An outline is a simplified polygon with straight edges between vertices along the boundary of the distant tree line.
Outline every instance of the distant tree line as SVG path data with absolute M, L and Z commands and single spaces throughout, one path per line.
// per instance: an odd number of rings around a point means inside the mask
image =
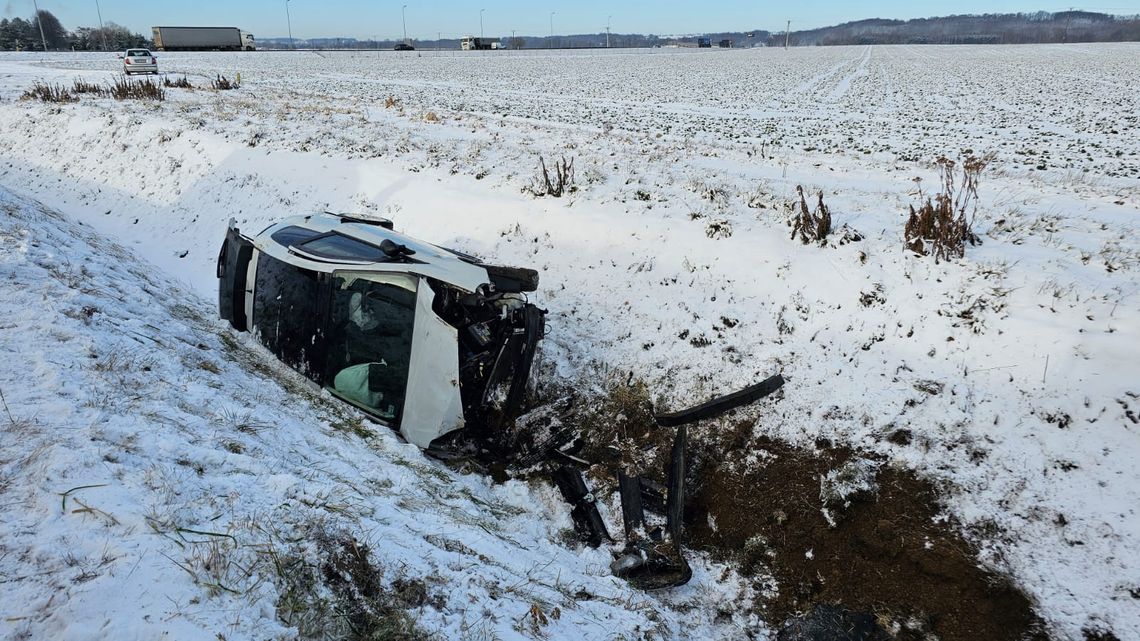
M 106 50 L 115 51 L 135 47 L 149 47 L 152 43 L 141 34 L 133 33 L 128 29 L 111 22 L 106 23 L 102 28 L 94 27 L 80 27 L 73 31 L 68 31 L 53 14 L 45 10 L 40 10 L 36 15 L 26 20 L 18 17 L 11 19 L 0 19 L 0 51 L 43 51 L 45 40 L 48 50 Z M 42 40 L 40 30 L 41 24 L 43 29 Z
M 1010 14 L 959 15 L 906 21 L 879 19 L 864 20 L 819 29 L 791 32 L 790 39 L 792 46 L 861 45 L 868 44 L 1007 44 L 1140 41 L 1140 16 L 1119 16 L 1083 11 L 1052 12 Z M 770 46 L 784 46 L 784 33 L 770 37 Z
M 896 44 L 1013 44 L 1140 41 L 1140 15 L 1120 16 L 1084 11 L 1066 11 L 1007 14 L 961 15 L 909 20 L 871 19 L 811 30 L 794 31 L 790 34 L 761 30 L 703 33 L 716 45 L 726 40 L 734 47 L 770 46 L 781 47 L 787 42 L 793 46 Z M 594 48 L 607 46 L 607 33 L 598 33 L 546 36 L 513 36 L 501 38 L 505 49 Z M 697 36 L 666 36 L 620 33 L 611 33 L 608 45 L 617 47 L 696 46 Z M 292 45 L 300 48 L 359 49 L 391 48 L 400 41 L 395 39 L 361 40 L 350 38 L 295 40 Z M 459 38 L 445 38 L 440 40 L 418 40 L 413 43 L 420 49 L 459 49 Z M 264 48 L 289 48 L 292 42 L 285 38 L 261 38 L 258 44 Z
M 292 46 L 309 49 L 390 49 L 403 40 L 388 38 L 383 39 L 329 38 L 296 39 L 291 42 L 288 38 L 258 38 L 259 48 L 274 49 L 284 49 Z M 602 33 L 547 36 L 506 36 L 501 38 L 503 47 L 513 49 L 584 48 L 606 47 L 606 33 Z M 660 46 L 673 41 L 654 35 L 611 33 L 609 44 L 613 47 L 631 48 Z M 461 38 L 416 39 L 412 43 L 419 49 L 460 49 Z M 488 37 L 500 37 L 496 35 L 487 34 Z

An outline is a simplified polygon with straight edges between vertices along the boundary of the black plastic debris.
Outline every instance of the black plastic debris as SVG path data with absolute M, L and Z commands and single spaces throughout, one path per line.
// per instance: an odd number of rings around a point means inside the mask
M 873 614 L 852 612 L 841 607 L 823 604 L 816 606 L 809 614 L 787 621 L 777 634 L 776 641 L 889 641 L 893 638 L 878 625 Z
M 664 427 L 670 427 L 683 425 L 718 416 L 736 408 L 746 405 L 771 394 L 781 388 L 785 381 L 779 373 L 761 382 L 733 393 L 716 398 L 696 406 L 684 410 L 654 416 L 657 424 Z
M 559 467 L 554 470 L 552 476 L 564 499 L 572 506 L 571 515 L 578 535 L 593 547 L 598 547 L 605 541 L 612 540 L 597 507 L 594 496 L 586 484 L 581 472 L 569 467 Z
M 678 429 L 667 470 L 668 488 L 665 500 L 666 530 L 662 533 L 659 528 L 646 533 L 643 501 L 644 486 L 640 477 L 628 475 L 624 469 L 618 476 L 626 538 L 626 549 L 610 566 L 615 575 L 626 579 L 634 586 L 644 590 L 664 589 L 685 584 L 691 579 L 692 571 L 681 551 L 682 515 L 685 498 L 684 488 L 686 464 L 687 428 L 683 426 Z

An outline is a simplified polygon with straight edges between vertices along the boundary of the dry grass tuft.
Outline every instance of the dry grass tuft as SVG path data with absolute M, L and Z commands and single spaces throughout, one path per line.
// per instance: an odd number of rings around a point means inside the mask
M 824 202 L 822 191 L 818 192 L 818 205 L 814 212 L 809 210 L 802 185 L 797 187 L 797 192 L 799 196 L 799 212 L 795 214 L 794 225 L 791 238 L 795 239 L 798 234 L 802 243 L 806 245 L 817 241 L 821 246 L 826 243 L 826 239 L 832 230 L 832 222 L 830 212 Z
M 193 85 L 188 80 L 186 76 L 184 76 L 176 80 L 172 80 L 168 77 L 164 79 L 163 83 L 164 87 L 171 88 L 194 89 Z
M 564 156 L 553 164 L 554 172 L 552 176 L 546 165 L 543 157 L 539 157 L 540 167 L 535 179 L 534 186 L 530 189 L 535 196 L 545 196 L 560 197 L 567 193 L 572 193 L 577 190 L 574 184 L 574 159 L 567 160 Z
M 211 82 L 212 88 L 219 91 L 239 89 L 240 83 L 238 80 L 232 81 L 226 77 L 221 75 L 217 75 L 216 79 Z
M 904 243 L 907 248 L 921 255 L 934 255 L 936 262 L 964 257 L 966 243 L 973 245 L 981 244 L 980 238 L 974 233 L 973 228 L 977 213 L 978 187 L 981 174 L 995 156 L 988 154 L 982 157 L 970 156 L 961 161 L 961 183 L 957 182 L 955 170 L 959 163 L 942 156 L 936 162 L 941 175 L 942 189 L 933 199 L 927 198 L 926 202 L 917 210 L 912 205 L 904 231 Z
M 276 604 L 278 618 L 287 625 L 297 628 L 301 639 L 330 639 L 414 641 L 433 638 L 419 627 L 410 612 L 425 605 L 436 605 L 423 582 L 397 579 L 389 589 L 384 586 L 383 569 L 374 564 L 368 547 L 349 536 L 320 533 L 314 542 L 319 550 L 319 559 L 313 559 L 311 554 L 272 555 L 279 581 L 280 595 Z
M 87 82 L 77 78 L 73 83 L 71 93 L 78 95 L 81 94 L 90 94 L 102 97 L 108 95 L 108 89 L 104 86 L 98 85 L 94 83 Z
M 78 101 L 78 98 L 71 93 L 67 88 L 60 85 L 49 85 L 36 82 L 32 87 L 24 92 L 21 96 L 21 100 L 39 100 L 43 102 L 66 103 Z
M 165 90 L 160 83 L 152 79 L 133 80 L 126 77 L 116 79 L 110 90 L 111 96 L 117 100 L 142 100 L 165 101 Z

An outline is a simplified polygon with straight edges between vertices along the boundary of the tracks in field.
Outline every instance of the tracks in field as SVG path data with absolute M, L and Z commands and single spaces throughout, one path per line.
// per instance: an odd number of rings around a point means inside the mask
M 858 58 L 844 61 L 825 72 L 818 75 L 799 85 L 793 93 L 800 94 L 821 94 L 828 86 L 832 89 L 827 93 L 825 101 L 831 103 L 838 102 L 850 91 L 852 84 L 860 79 L 870 75 L 869 69 L 872 53 L 872 46 L 866 46 Z

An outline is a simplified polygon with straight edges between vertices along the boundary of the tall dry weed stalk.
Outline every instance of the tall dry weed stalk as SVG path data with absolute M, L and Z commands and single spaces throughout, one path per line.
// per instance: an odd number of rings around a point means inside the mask
M 240 79 L 232 81 L 226 77 L 219 74 L 211 83 L 212 88 L 219 91 L 239 89 L 240 85 Z
M 92 94 L 98 96 L 107 96 L 108 90 L 103 86 L 88 82 L 77 78 L 73 83 L 71 91 L 72 93 L 77 95 L 82 94 Z
M 45 102 L 53 102 L 58 103 L 75 102 L 79 99 L 71 93 L 67 88 L 60 85 L 49 85 L 41 83 L 37 81 L 32 87 L 24 92 L 21 96 L 21 100 L 39 100 Z
M 795 214 L 795 220 L 791 238 L 795 239 L 798 234 L 802 243 L 806 245 L 815 242 L 819 242 L 821 246 L 826 243 L 826 239 L 832 229 L 832 222 L 830 212 L 823 199 L 823 191 L 818 191 L 818 204 L 815 212 L 810 211 L 806 201 L 803 186 L 797 186 L 797 192 L 800 198 L 799 207 L 799 212 Z
M 904 230 L 904 243 L 907 248 L 921 255 L 934 255 L 936 262 L 964 257 L 966 243 L 973 245 L 980 244 L 980 239 L 973 230 L 977 215 L 978 189 L 982 172 L 994 157 L 993 153 L 980 157 L 970 156 L 960 161 L 960 173 L 955 171 L 959 163 L 944 156 L 936 161 L 941 180 L 941 191 L 934 196 L 933 200 L 929 199 L 917 210 L 911 205 L 909 217 Z
M 135 80 L 125 77 L 121 77 L 116 79 L 110 88 L 110 95 L 117 100 L 144 100 L 165 101 L 165 90 L 161 84 L 155 80 L 149 79 Z
M 560 197 L 564 194 L 574 191 L 574 158 L 568 160 L 564 157 L 553 163 L 554 172 L 552 176 L 545 163 L 544 159 L 540 156 L 540 170 L 538 188 L 534 190 L 538 196 L 547 195 L 554 197 Z

